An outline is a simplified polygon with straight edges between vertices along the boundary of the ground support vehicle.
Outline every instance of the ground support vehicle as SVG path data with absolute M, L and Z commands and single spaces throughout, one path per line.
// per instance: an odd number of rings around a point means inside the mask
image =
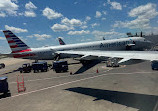
M 106 62 L 106 66 L 109 67 L 119 67 L 118 60 L 119 59 L 110 59 Z
M 54 61 L 53 63 L 53 67 L 52 68 L 56 73 L 63 72 L 67 72 L 68 70 L 68 65 L 67 61 Z
M 20 72 L 21 73 L 27 73 L 31 72 L 32 68 L 33 67 L 29 64 L 31 63 L 25 63 L 25 65 L 24 63 L 20 69 L 19 68 Z
M 10 92 L 8 88 L 8 86 L 7 77 L 0 77 L 0 93 L 3 93 L 3 95 L 0 95 L 4 97 L 10 96 Z
M 34 62 L 36 63 L 32 63 L 32 68 L 34 71 L 34 73 L 41 71 L 42 72 L 47 72 L 48 71 L 48 67 L 47 62 Z
M 152 70 L 158 70 L 158 61 L 152 61 L 151 64 Z

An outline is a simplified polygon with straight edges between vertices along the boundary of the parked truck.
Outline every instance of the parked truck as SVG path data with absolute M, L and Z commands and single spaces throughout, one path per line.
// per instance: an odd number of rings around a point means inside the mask
M 158 61 L 152 61 L 151 64 L 152 70 L 158 70 Z
M 48 71 L 48 67 L 47 62 L 43 62 L 45 61 L 41 62 L 36 62 L 32 63 L 32 69 L 34 70 L 34 74 L 36 72 L 42 71 L 40 72 L 47 72 Z
M 33 67 L 29 64 L 31 63 L 26 63 L 22 65 L 23 66 L 19 68 L 21 74 L 22 73 L 27 73 L 31 72 L 32 68 Z
M 52 68 L 56 73 L 63 72 L 67 72 L 68 70 L 68 65 L 67 61 L 54 61 L 53 63 L 53 67 Z
M 3 95 L 3 97 L 5 97 L 10 96 L 10 92 L 8 88 L 8 86 L 7 77 L 0 77 L 0 93 L 4 94 Z

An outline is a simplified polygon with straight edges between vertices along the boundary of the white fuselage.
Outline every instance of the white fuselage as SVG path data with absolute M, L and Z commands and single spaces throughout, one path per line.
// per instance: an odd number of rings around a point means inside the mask
M 30 52 L 26 52 L 23 54 L 34 54 L 35 56 L 26 57 L 22 57 L 26 59 L 45 60 L 50 60 L 54 59 L 55 54 L 53 53 L 57 51 L 74 50 L 85 50 L 83 51 L 90 50 L 102 50 L 106 51 L 113 50 L 127 50 L 127 46 L 131 44 L 135 44 L 135 45 L 130 47 L 130 50 L 142 50 L 147 49 L 151 47 L 151 42 L 145 40 L 144 38 L 140 37 L 132 37 L 130 38 L 125 38 L 109 40 L 105 40 L 92 42 L 82 43 L 72 44 L 66 45 L 54 46 L 38 48 L 31 48 L 31 50 Z M 62 56 L 63 58 L 68 56 Z

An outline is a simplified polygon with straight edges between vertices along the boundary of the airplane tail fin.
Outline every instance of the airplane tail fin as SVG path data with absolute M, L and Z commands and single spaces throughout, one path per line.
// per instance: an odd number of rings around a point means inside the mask
M 23 51 L 30 50 L 29 48 L 31 47 L 28 46 L 19 38 L 9 30 L 5 30 L 7 31 L 3 31 L 3 32 L 5 36 L 12 51 L 12 53 L 15 53 Z
M 58 36 L 58 38 L 60 45 L 65 45 L 65 43 L 60 36 L 59 38 Z

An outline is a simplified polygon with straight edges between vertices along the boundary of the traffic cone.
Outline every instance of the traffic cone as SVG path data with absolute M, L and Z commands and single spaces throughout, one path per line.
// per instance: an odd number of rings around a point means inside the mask
M 97 67 L 96 73 L 100 73 L 99 72 Z

